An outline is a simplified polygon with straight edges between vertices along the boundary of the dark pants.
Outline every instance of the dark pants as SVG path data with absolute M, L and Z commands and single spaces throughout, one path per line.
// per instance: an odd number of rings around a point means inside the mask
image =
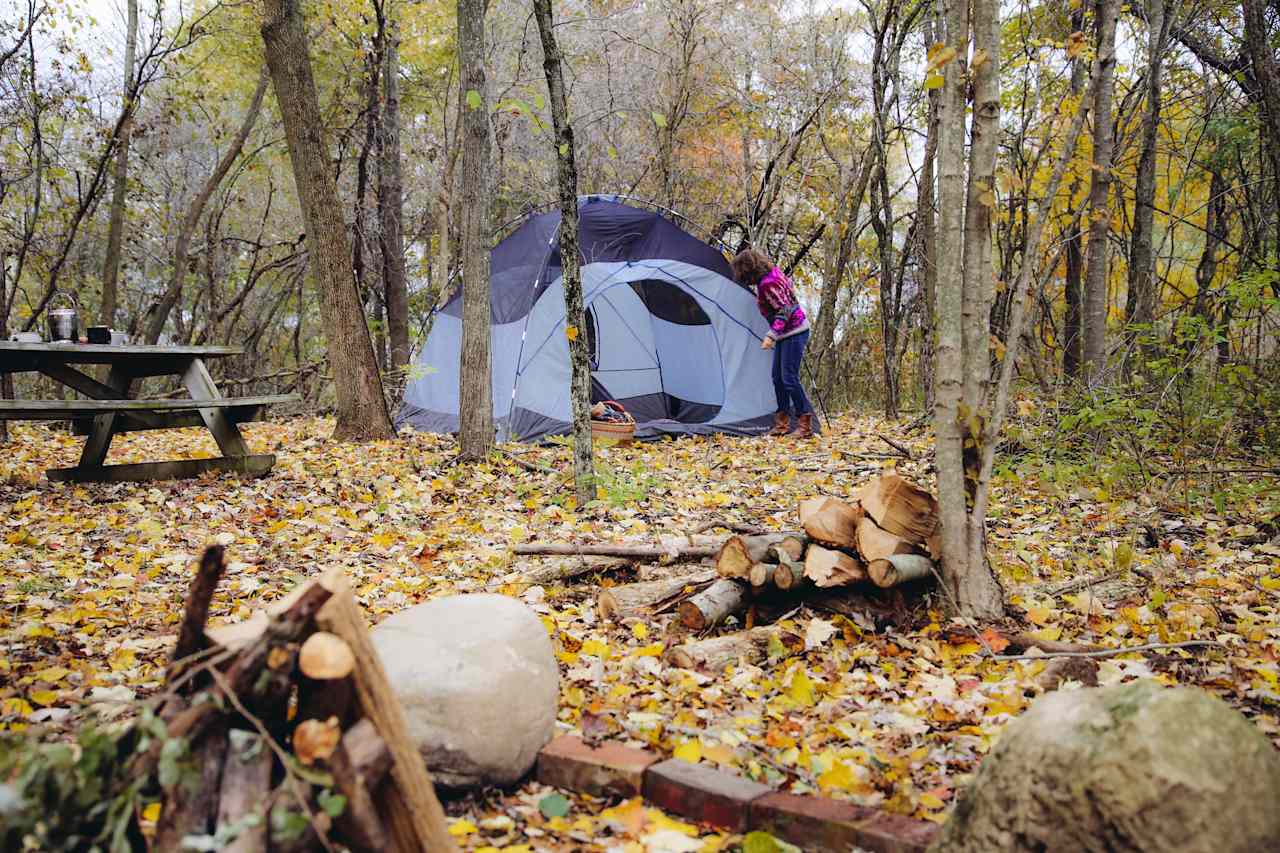
M 812 409 L 800 381 L 800 367 L 810 332 L 806 331 L 778 340 L 774 347 L 772 375 L 777 401 L 778 411 L 787 414 L 800 415 L 810 413 Z

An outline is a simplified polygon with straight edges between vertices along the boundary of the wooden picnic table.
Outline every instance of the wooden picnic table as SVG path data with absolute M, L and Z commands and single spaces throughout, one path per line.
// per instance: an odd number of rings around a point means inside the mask
M 300 401 L 297 394 L 223 398 L 207 369 L 204 360 L 242 354 L 243 348 L 226 346 L 169 346 L 60 343 L 31 343 L 0 341 L 0 374 L 31 372 L 43 374 L 83 395 L 86 399 L 54 400 L 0 400 L 0 420 L 72 420 L 78 432 L 88 435 L 78 466 L 48 470 L 47 475 L 54 481 L 103 482 L 139 481 L 193 477 L 207 471 L 230 471 L 259 476 L 272 469 L 274 454 L 251 455 L 237 424 L 259 419 L 269 405 Z M 223 455 L 217 458 L 104 465 L 113 435 L 127 431 L 177 428 L 204 425 L 213 436 Z M 129 391 L 137 379 L 164 375 L 180 375 L 190 399 L 133 399 Z M 96 379 L 72 365 L 105 365 L 109 368 L 105 383 Z

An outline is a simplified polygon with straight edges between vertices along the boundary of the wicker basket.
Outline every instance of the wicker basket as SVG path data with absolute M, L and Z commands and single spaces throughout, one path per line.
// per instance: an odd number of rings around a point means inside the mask
M 619 444 L 629 444 L 634 441 L 635 427 L 635 422 L 621 405 L 613 401 L 603 401 L 603 405 L 627 415 L 628 420 L 624 422 L 591 419 L 591 425 L 593 440 L 599 440 Z

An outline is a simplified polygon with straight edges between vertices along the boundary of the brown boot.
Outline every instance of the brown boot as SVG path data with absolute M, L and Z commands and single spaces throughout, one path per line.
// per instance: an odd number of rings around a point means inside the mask
M 781 412 L 775 413 L 774 424 L 769 434 L 773 436 L 786 436 L 790 431 L 790 417 L 787 413 Z
M 799 439 L 811 438 L 813 436 L 812 421 L 812 413 L 808 413 L 797 416 L 797 427 L 795 433 L 795 437 Z

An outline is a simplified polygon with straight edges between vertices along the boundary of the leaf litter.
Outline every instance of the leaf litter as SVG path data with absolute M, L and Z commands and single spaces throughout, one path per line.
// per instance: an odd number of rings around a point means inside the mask
M 452 465 L 453 443 L 443 437 L 406 433 L 396 441 L 357 446 L 329 443 L 330 422 L 314 418 L 245 426 L 252 447 L 279 456 L 272 475 L 255 481 L 226 477 L 144 484 L 54 484 L 42 471 L 75 463 L 81 440 L 52 427 L 17 425 L 0 470 L 0 729 L 57 738 L 87 714 L 117 718 L 159 688 L 195 558 L 210 541 L 226 545 L 231 563 L 212 605 L 212 624 L 237 621 L 325 568 L 342 566 L 372 621 L 435 596 L 484 591 L 517 596 L 541 616 L 561 664 L 560 728 L 595 741 L 613 740 L 716 766 L 798 792 L 815 792 L 939 822 L 1003 727 L 1045 689 L 1048 660 L 992 661 L 1014 631 L 1111 647 L 1199 639 L 1222 641 L 1220 647 L 1135 654 L 1100 660 L 1095 677 L 1104 684 L 1140 678 L 1200 686 L 1228 701 L 1280 744 L 1280 542 L 1256 527 L 1264 513 L 1256 498 L 1184 517 L 1174 502 L 1082 482 L 1067 490 L 1031 469 L 998 477 L 992 495 L 990 554 L 1006 588 L 1012 619 L 1005 625 L 973 626 L 945 619 L 940 600 L 921 602 L 899 625 L 877 632 L 874 620 L 799 609 L 782 626 L 805 640 L 801 652 L 779 646 L 759 665 L 741 665 L 715 677 L 668 666 L 662 652 L 682 638 L 672 613 L 606 624 L 595 613 L 599 589 L 672 570 L 600 560 L 512 557 L 510 546 L 533 539 L 596 542 L 681 535 L 720 520 L 777 529 L 793 527 L 796 501 L 819 494 L 845 496 L 866 478 L 890 468 L 930 484 L 928 434 L 874 417 L 841 417 L 814 443 L 700 436 L 598 450 L 599 499 L 584 509 L 574 506 L 565 445 L 510 446 L 479 467 Z M 451 832 L 465 850 L 728 850 L 744 843 L 634 801 L 610 802 L 529 783 L 513 791 L 485 791 L 450 804 Z M 112 463 L 217 455 L 209 435 L 186 430 L 121 435 L 112 451 Z M 887 453 L 877 432 L 891 434 L 913 454 Z M 787 849 L 755 834 L 744 841 L 752 849 Z

